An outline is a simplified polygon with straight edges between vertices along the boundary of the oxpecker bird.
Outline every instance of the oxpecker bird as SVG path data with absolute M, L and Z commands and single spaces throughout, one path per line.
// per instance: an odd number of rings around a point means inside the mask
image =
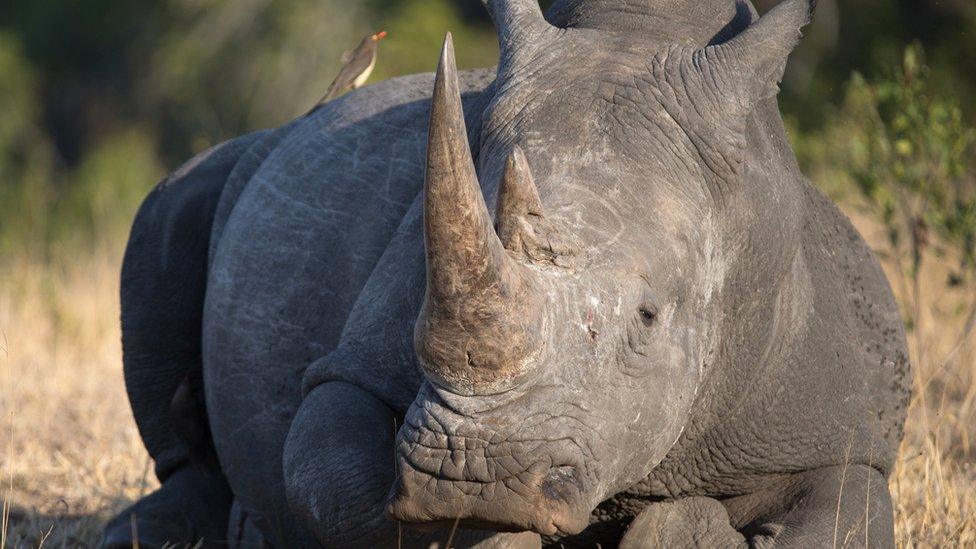
M 342 57 L 343 66 L 323 97 L 319 101 L 316 106 L 326 102 L 347 91 L 355 90 L 365 84 L 375 65 L 377 49 L 376 43 L 387 36 L 386 30 L 365 36 L 356 49 L 351 52 L 346 52 Z

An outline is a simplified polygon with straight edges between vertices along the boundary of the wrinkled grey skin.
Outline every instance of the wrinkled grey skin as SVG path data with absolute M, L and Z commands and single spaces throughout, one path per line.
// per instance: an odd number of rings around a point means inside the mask
M 433 131 L 423 194 L 432 77 L 407 77 L 361 89 L 280 130 L 254 137 L 226 179 L 210 226 L 202 322 L 202 383 L 213 446 L 235 500 L 230 538 L 249 545 L 257 534 L 276 546 L 369 546 L 427 544 L 460 519 L 455 545 L 509 547 L 554 543 L 635 546 L 893 546 L 892 510 L 886 482 L 900 439 L 908 392 L 908 365 L 900 317 L 881 269 L 847 219 L 800 175 L 774 101 L 776 84 L 812 6 L 789 0 L 760 20 L 749 5 L 731 1 L 563 0 L 551 9 L 547 26 L 533 1 L 487 1 L 499 32 L 502 56 L 497 73 L 452 71 L 450 46 L 441 61 L 438 101 L 451 105 L 450 81 L 458 78 L 474 166 L 487 205 L 495 205 L 502 179 L 538 192 L 537 205 L 496 216 L 500 240 L 468 240 L 464 228 L 485 211 L 481 201 L 457 201 L 456 254 L 443 254 L 452 210 L 424 197 L 451 196 L 435 175 L 443 145 Z M 147 432 L 145 397 L 130 384 L 130 396 L 150 452 L 179 470 L 187 448 Z M 450 259 L 501 246 L 508 275 L 479 289 L 464 272 L 495 273 L 494 263 L 451 266 Z M 493 302 L 516 279 L 525 299 Z M 391 518 L 438 533 L 399 531 Z M 464 126 L 446 124 L 440 135 L 455 137 Z M 127 379 L 148 375 L 127 363 Z M 514 148 L 525 152 L 522 165 L 512 161 Z M 478 533 L 470 528 L 533 534 Z M 464 173 L 463 161 L 444 173 Z

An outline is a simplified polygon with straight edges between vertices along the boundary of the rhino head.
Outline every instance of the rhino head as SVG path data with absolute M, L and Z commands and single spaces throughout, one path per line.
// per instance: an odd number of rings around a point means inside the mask
M 702 46 L 589 28 L 556 28 L 545 21 L 536 0 L 485 0 L 499 33 L 501 55 L 494 98 L 485 114 L 477 165 L 472 157 L 461 108 L 452 42 L 448 35 L 438 67 L 430 121 L 424 204 L 427 283 L 424 305 L 416 323 L 415 348 L 426 379 L 397 437 L 398 474 L 387 511 L 399 521 L 434 527 L 460 519 L 462 525 L 500 530 L 531 530 L 544 534 L 571 534 L 583 530 L 600 501 L 640 483 L 665 456 L 689 421 L 694 400 L 715 362 L 725 323 L 721 306 L 730 272 L 748 267 L 737 263 L 743 224 L 725 213 L 740 200 L 750 161 L 746 139 L 747 121 L 759 103 L 774 96 L 788 56 L 811 16 L 813 1 L 787 0 L 734 36 Z M 494 197 L 493 216 L 483 196 Z

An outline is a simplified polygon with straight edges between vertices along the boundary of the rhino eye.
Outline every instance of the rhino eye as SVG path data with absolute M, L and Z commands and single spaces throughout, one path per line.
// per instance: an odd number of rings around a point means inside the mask
M 657 314 L 655 309 L 651 307 L 646 306 L 640 306 L 639 311 L 642 323 L 646 326 L 651 326 L 654 322 L 656 318 Z

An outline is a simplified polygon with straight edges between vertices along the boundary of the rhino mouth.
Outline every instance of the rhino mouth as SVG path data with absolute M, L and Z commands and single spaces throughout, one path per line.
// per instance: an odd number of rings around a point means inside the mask
M 579 533 L 588 525 L 591 507 L 586 496 L 588 483 L 581 446 L 561 433 L 553 419 L 516 423 L 503 420 L 504 412 L 473 418 L 452 411 L 440 401 L 434 391 L 421 391 L 428 396 L 414 403 L 398 436 L 397 449 L 398 477 L 391 491 L 388 513 L 395 519 L 422 529 L 437 529 L 457 522 L 463 527 L 507 531 L 533 531 L 546 535 Z

